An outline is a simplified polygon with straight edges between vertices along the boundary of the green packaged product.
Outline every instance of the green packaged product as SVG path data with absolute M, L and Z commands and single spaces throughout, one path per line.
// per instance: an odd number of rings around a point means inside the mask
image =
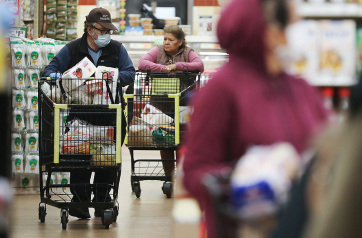
M 156 141 L 165 143 L 170 144 L 174 144 L 175 142 L 175 133 L 165 128 L 161 127 L 160 127 L 152 132 L 152 136 L 156 139 Z

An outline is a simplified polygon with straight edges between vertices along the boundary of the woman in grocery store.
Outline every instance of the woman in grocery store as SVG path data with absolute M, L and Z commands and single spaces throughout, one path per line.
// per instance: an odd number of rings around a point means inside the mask
M 286 27 L 297 19 L 291 0 L 232 0 L 222 11 L 217 28 L 217 35 L 220 45 L 229 55 L 229 60 L 195 96 L 191 104 L 193 109 L 185 142 L 186 149 L 183 166 L 184 174 L 183 178 L 184 185 L 191 195 L 197 199 L 205 214 L 208 238 L 216 237 L 216 232 L 224 232 L 225 236 L 217 237 L 227 237 L 224 230 L 217 230 L 211 200 L 202 181 L 206 175 L 232 169 L 240 157 L 244 155 L 248 148 L 254 145 L 271 145 L 277 142 L 286 142 L 290 144 L 301 154 L 308 148 L 310 139 L 320 131 L 328 116 L 322 102 L 322 98 L 317 89 L 313 88 L 304 79 L 286 74 L 284 67 L 287 41 L 286 36 Z
M 139 70 L 151 70 L 151 72 L 165 72 L 180 71 L 184 70 L 200 72 L 202 73 L 204 70 L 204 65 L 201 59 L 194 51 L 194 50 L 186 46 L 185 34 L 179 26 L 175 25 L 169 25 L 164 28 L 164 38 L 163 45 L 157 46 L 152 49 L 145 55 L 139 60 L 138 67 Z M 174 159 L 174 151 L 166 150 L 161 150 L 161 159 Z M 164 162 L 164 167 L 166 175 L 172 175 L 173 171 L 173 165 L 171 169 L 167 169 Z M 159 105 L 153 105 L 157 107 Z

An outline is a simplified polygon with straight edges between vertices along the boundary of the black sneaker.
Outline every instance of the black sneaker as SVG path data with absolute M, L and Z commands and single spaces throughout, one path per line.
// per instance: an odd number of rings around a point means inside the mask
M 76 217 L 80 219 L 90 219 L 90 214 L 88 208 L 70 208 L 69 211 L 69 215 Z

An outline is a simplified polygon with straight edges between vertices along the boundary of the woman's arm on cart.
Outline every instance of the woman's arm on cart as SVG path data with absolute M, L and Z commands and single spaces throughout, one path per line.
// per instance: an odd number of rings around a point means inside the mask
M 141 70 L 146 70 L 150 69 L 153 72 L 162 72 L 164 65 L 154 63 L 157 61 L 158 52 L 158 48 L 157 46 L 152 49 L 139 60 L 138 65 L 138 69 Z
M 59 73 L 57 72 L 63 73 L 68 69 L 68 65 L 69 65 L 71 57 L 67 46 L 64 46 L 48 65 L 45 68 L 43 72 L 42 76 L 46 77 L 50 75 L 52 73 Z
M 200 57 L 192 50 L 191 50 L 189 54 L 189 62 L 179 62 L 175 63 L 176 65 L 176 70 L 182 70 L 186 69 L 189 71 L 197 71 L 202 73 L 204 70 L 204 65 Z
M 120 52 L 118 70 L 119 68 L 119 75 L 118 80 L 120 83 L 122 87 L 129 85 L 133 83 L 135 79 L 135 69 L 131 60 L 126 50 L 122 44 Z

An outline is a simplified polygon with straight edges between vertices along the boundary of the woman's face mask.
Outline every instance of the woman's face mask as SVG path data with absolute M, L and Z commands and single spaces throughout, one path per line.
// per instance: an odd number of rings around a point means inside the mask
M 105 47 L 106 46 L 110 43 L 111 39 L 111 38 L 110 34 L 100 35 L 96 34 L 93 28 L 93 33 L 92 38 L 97 46 L 101 48 Z M 95 33 L 98 37 L 98 39 L 94 39 L 93 37 Z

